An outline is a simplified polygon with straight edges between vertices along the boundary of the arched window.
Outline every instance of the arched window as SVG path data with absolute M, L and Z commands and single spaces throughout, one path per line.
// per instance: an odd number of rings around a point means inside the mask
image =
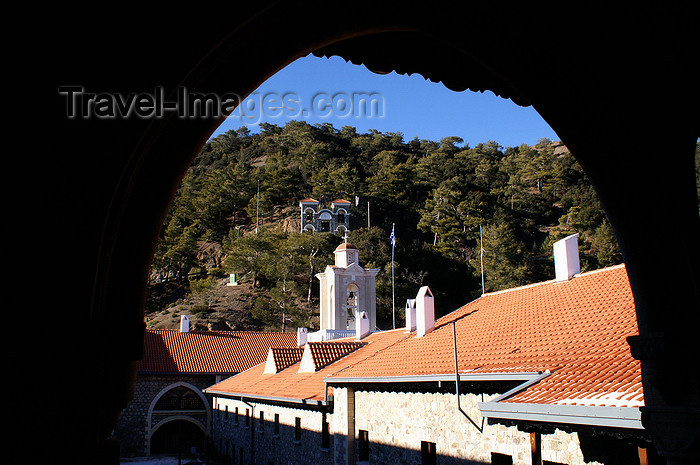
M 314 216 L 314 210 L 310 208 L 307 208 L 305 211 L 305 221 L 306 223 L 310 223 L 313 222 Z
M 353 329 L 355 322 L 355 318 L 357 314 L 359 303 L 359 289 L 357 285 L 352 283 L 347 287 L 346 294 L 346 329 Z
M 346 212 L 343 210 L 339 210 L 337 216 L 337 222 L 341 224 L 345 224 L 346 220 Z
M 171 389 L 160 397 L 154 407 L 154 410 L 207 410 L 200 396 L 189 388 L 183 386 L 179 386 Z

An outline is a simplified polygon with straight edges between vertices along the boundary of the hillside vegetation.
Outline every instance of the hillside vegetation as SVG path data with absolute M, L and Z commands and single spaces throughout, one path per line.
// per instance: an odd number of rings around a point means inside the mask
M 618 264 L 622 259 L 613 233 L 591 185 L 576 160 L 562 144 L 543 139 L 536 146 L 501 147 L 495 140 L 473 146 L 453 135 L 436 141 L 414 139 L 406 142 L 401 133 L 358 132 L 352 127 L 335 128 L 328 124 L 313 126 L 296 120 L 282 127 L 265 123 L 257 135 L 244 127 L 209 140 L 186 174 L 170 208 L 152 266 L 151 291 L 147 309 L 150 326 L 174 325 L 179 311 L 194 315 L 200 327 L 235 329 L 277 329 L 316 325 L 318 282 L 313 276 L 334 260 L 332 252 L 343 239 L 328 233 L 299 234 L 299 200 L 310 196 L 320 200 L 342 198 L 352 201 L 350 242 L 359 248 L 361 265 L 380 269 L 376 290 L 379 327 L 391 327 L 392 313 L 390 232 L 394 224 L 397 238 L 394 264 L 397 325 L 402 323 L 405 299 L 414 297 L 420 285 L 429 285 L 435 296 L 438 316 L 446 313 L 481 295 L 482 246 L 485 288 L 487 292 L 553 278 L 552 242 L 578 232 L 582 271 Z M 240 286 L 225 286 L 229 273 L 236 273 Z

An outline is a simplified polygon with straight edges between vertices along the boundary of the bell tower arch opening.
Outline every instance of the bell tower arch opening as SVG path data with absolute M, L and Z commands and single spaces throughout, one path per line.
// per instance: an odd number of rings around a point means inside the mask
M 346 329 L 351 329 L 355 328 L 355 324 L 356 318 L 358 314 L 359 302 L 359 293 L 360 291 L 356 283 L 353 282 L 347 286 L 346 293 Z

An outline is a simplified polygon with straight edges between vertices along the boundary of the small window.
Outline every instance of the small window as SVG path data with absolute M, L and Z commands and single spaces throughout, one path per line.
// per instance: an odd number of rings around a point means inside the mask
M 301 440 L 301 418 L 299 417 L 295 417 L 295 441 L 300 442 Z
M 359 461 L 369 461 L 369 444 L 368 431 L 364 430 L 359 430 L 358 434 L 359 446 Z
M 513 465 L 513 463 L 512 456 L 504 454 L 492 452 L 491 455 L 491 463 L 494 465 Z
M 250 427 L 250 410 L 248 409 L 246 409 L 245 422 L 245 427 Z
M 279 436 L 280 432 L 279 413 L 275 413 L 274 418 L 274 434 L 275 436 Z
M 225 406 L 225 411 L 224 420 L 226 423 L 229 419 L 229 410 L 228 405 Z
M 436 444 L 433 442 L 421 441 L 421 465 L 436 465 Z
M 264 413 L 265 412 L 261 411 L 259 413 L 259 425 L 258 430 L 260 433 L 264 433 Z
M 235 407 L 234 418 L 234 424 L 238 425 L 239 423 L 239 411 L 238 407 Z

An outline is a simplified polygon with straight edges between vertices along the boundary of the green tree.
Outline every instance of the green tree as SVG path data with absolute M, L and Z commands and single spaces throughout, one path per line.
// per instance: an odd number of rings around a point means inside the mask
M 606 219 L 601 225 L 596 228 L 592 246 L 597 258 L 599 265 L 605 267 L 622 263 L 622 256 L 612 228 Z

